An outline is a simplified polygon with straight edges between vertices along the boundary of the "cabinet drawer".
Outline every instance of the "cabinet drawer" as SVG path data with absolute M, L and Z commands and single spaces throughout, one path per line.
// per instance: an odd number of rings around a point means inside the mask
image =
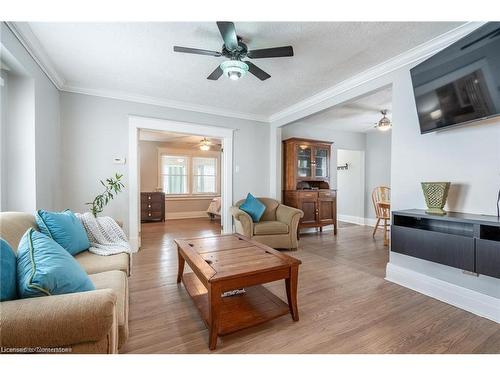
M 497 278 L 500 278 L 500 242 L 496 241 L 481 239 L 476 239 L 476 271 L 477 273 Z
M 319 197 L 322 198 L 335 198 L 335 192 L 333 191 L 319 191 Z
M 147 210 L 143 210 L 141 213 L 141 219 L 144 220 L 151 220 L 162 219 L 162 215 L 161 211 L 155 211 Z
M 470 237 L 456 235 L 394 225 L 391 229 L 391 251 L 430 261 L 473 272 L 475 272 L 474 261 L 474 239 Z
M 298 194 L 299 199 L 303 199 L 301 200 L 308 199 L 317 199 L 318 195 L 318 192 L 308 191 L 299 191 Z
M 163 199 L 164 201 L 164 194 L 162 193 L 141 193 L 141 203 L 152 202 L 161 202 Z
M 148 202 L 144 202 L 142 203 L 142 207 L 144 210 L 157 211 L 161 211 L 162 207 L 162 202 L 157 202 L 152 201 Z

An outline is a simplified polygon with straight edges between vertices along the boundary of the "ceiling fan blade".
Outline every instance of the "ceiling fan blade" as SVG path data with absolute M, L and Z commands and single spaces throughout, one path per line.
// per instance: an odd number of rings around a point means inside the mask
M 249 68 L 249 72 L 256 76 L 258 78 L 263 81 L 271 77 L 270 75 L 252 63 L 248 61 L 245 61 Z
M 207 79 L 212 80 L 218 80 L 221 76 L 223 74 L 223 70 L 222 70 L 219 65 L 207 78 Z
M 263 58 L 286 57 L 294 55 L 292 46 L 285 46 L 283 47 L 279 47 L 263 49 L 253 50 L 248 52 L 247 55 L 248 57 L 253 59 L 256 58 Z
M 213 56 L 218 57 L 223 55 L 220 52 L 207 50 L 191 48 L 187 47 L 174 46 L 173 48 L 174 52 L 188 53 L 195 54 Z
M 237 36 L 233 22 L 224 22 L 218 21 L 217 24 L 227 50 L 232 51 L 236 50 L 238 46 L 238 43 Z

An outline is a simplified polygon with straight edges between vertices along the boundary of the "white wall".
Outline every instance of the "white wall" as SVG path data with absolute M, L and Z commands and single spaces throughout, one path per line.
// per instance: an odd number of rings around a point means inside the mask
M 334 142 L 332 146 L 332 159 L 330 165 L 330 173 L 331 189 L 337 189 L 337 172 L 336 168 L 337 164 L 337 149 L 352 150 L 365 150 L 366 135 L 363 133 L 340 131 L 312 128 L 307 126 L 307 122 L 299 121 L 281 128 L 283 140 L 294 137 L 311 139 Z
M 455 211 L 482 214 L 496 215 L 496 197 L 500 183 L 500 118 L 481 121 L 465 127 L 424 135 L 420 134 L 418 121 L 409 71 L 409 69 L 422 60 L 368 80 L 322 102 L 322 107 L 326 104 L 335 105 L 388 85 L 393 84 L 391 155 L 391 176 L 392 210 L 426 207 L 419 182 L 436 180 L 451 181 L 452 185 L 446 209 Z M 500 298 L 500 280 L 482 275 L 477 277 L 464 274 L 461 270 L 391 252 L 390 257 L 390 264 L 427 276 L 469 289 L 496 298 Z M 309 132 L 303 129 L 305 135 Z
M 6 207 L 7 201 L 6 193 L 7 189 L 6 185 L 7 169 L 6 155 L 4 150 L 6 146 L 5 135 L 5 130 L 7 118 L 7 97 L 6 92 L 8 83 L 6 71 L 0 69 L 0 211 L 4 211 Z
M 211 125 L 237 129 L 234 134 L 234 172 L 233 197 L 235 201 L 245 197 L 248 192 L 258 195 L 267 196 L 269 189 L 269 159 L 268 126 L 257 122 L 204 114 L 144 104 L 71 93 L 61 92 L 61 114 L 63 146 L 62 151 L 62 174 L 64 183 L 63 200 L 64 206 L 77 211 L 85 210 L 84 202 L 91 200 L 93 196 L 99 192 L 99 180 L 107 177 L 116 172 L 124 173 L 126 185 L 128 165 L 115 165 L 112 161 L 115 156 L 126 156 L 128 152 L 128 115 L 135 115 Z M 128 229 L 128 190 L 126 189 L 106 208 L 105 213 L 123 221 Z
M 391 173 L 391 131 L 384 132 L 378 131 L 371 131 L 366 134 L 366 153 L 365 164 L 366 168 L 365 181 L 365 218 L 372 219 L 376 218 L 371 196 L 373 189 L 378 186 L 386 186 L 391 187 L 391 181 L 390 177 Z
M 340 220 L 362 224 L 364 223 L 365 205 L 365 151 L 347 150 L 340 149 L 337 151 L 338 165 L 343 165 L 348 164 L 348 170 L 337 170 L 337 187 L 338 191 L 337 200 L 337 213 Z
M 5 122 L 2 127 L 2 137 L 3 145 L 2 164 L 5 169 L 2 173 L 2 178 L 5 179 L 3 192 L 5 201 L 2 210 L 9 211 L 34 212 L 36 208 L 36 186 L 35 159 L 35 98 L 34 81 L 30 77 L 14 74 L 6 74 L 6 80 L 7 84 L 5 92 L 6 96 L 5 105 Z
M 391 183 L 392 189 L 392 206 L 393 210 L 412 208 L 426 208 L 420 185 L 421 181 L 451 181 L 451 186 L 446 209 L 454 211 L 479 214 L 496 215 L 496 198 L 500 184 L 500 118 L 492 119 L 474 123 L 468 126 L 435 133 L 420 135 L 411 82 L 408 68 L 402 68 L 393 74 L 393 114 Z M 390 252 L 390 263 L 488 295 L 500 298 L 500 280 L 482 275 L 478 277 L 466 275 L 460 270 Z
M 0 22 L 0 41 L 2 53 L 2 58 L 9 58 L 9 64 L 15 59 L 15 64 L 20 66 L 27 76 L 33 80 L 34 88 L 34 130 L 28 133 L 23 133 L 23 137 L 34 137 L 32 148 L 34 155 L 30 155 L 35 165 L 35 186 L 29 181 L 24 182 L 36 193 L 35 207 L 52 210 L 61 209 L 61 176 L 60 160 L 61 140 L 60 136 L 61 130 L 59 116 L 60 111 L 59 102 L 59 92 L 17 39 L 8 28 L 5 23 Z M 7 160 L 6 148 L 2 149 L 2 160 Z M 6 169 L 12 168 L 7 161 Z

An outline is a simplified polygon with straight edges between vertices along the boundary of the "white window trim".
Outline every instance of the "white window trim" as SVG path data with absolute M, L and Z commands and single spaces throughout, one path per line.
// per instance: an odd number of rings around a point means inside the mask
M 157 186 L 163 188 L 161 176 L 162 176 L 161 169 L 161 159 L 162 155 L 174 156 L 186 158 L 188 159 L 187 167 L 188 171 L 187 178 L 188 193 L 182 194 L 169 194 L 165 193 L 165 200 L 171 200 L 174 198 L 197 199 L 204 198 L 213 198 L 221 195 L 221 179 L 220 175 L 221 171 L 221 163 L 220 152 L 216 151 L 203 151 L 203 153 L 194 151 L 188 152 L 184 150 L 177 150 L 172 148 L 158 147 L 157 152 Z M 216 159 L 216 193 L 193 193 L 193 161 L 192 159 L 197 157 L 210 157 Z

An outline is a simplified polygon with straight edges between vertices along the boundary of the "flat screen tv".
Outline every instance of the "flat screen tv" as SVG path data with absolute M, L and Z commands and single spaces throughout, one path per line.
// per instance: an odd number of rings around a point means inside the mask
M 500 116 L 500 22 L 489 22 L 453 44 L 411 69 L 411 75 L 421 133 L 426 133 L 491 117 Z

